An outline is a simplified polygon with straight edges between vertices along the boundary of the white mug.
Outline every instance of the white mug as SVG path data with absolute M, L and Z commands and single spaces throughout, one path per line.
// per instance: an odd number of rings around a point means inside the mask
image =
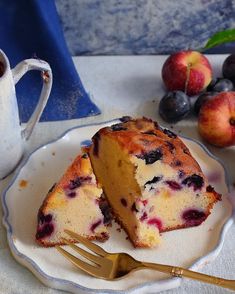
M 1 140 L 0 147 L 0 179 L 2 179 L 8 175 L 17 165 L 22 157 L 24 150 L 24 143 L 29 139 L 34 127 L 38 121 L 47 102 L 52 86 L 52 74 L 51 69 L 48 63 L 39 59 L 30 59 L 24 60 L 18 64 L 15 68 L 11 69 L 9 61 L 7 57 L 1 49 L 0 51 L 0 136 Z M 15 85 L 24 74 L 31 70 L 39 70 L 41 73 L 43 84 L 39 100 L 35 109 L 24 129 L 20 125 L 18 108 L 15 89 Z

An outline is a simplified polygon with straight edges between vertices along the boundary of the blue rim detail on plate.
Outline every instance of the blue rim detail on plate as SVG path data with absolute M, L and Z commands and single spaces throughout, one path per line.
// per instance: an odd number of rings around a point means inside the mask
M 70 132 L 76 129 L 113 123 L 115 122 L 119 122 L 119 119 L 114 119 L 112 120 L 73 127 L 69 129 L 56 139 L 50 141 L 46 144 L 41 145 L 29 154 L 18 167 L 16 173 L 3 193 L 1 199 L 3 210 L 3 223 L 7 231 L 7 237 L 9 246 L 14 256 L 18 262 L 22 264 L 35 274 L 37 278 L 47 286 L 48 286 L 47 281 L 54 285 L 61 284 L 71 286 L 75 289 L 93 293 L 127 294 L 155 285 L 161 285 L 165 284 L 168 286 L 162 291 L 181 286 L 180 285 L 182 280 L 181 278 L 170 278 L 158 281 L 147 282 L 127 290 L 98 289 L 88 288 L 67 280 L 52 277 L 43 272 L 39 266 L 30 258 L 18 251 L 13 242 L 12 235 L 12 226 L 8 220 L 9 212 L 6 202 L 6 195 L 8 191 L 14 183 L 21 170 L 27 163 L 31 156 L 40 149 L 54 143 L 62 138 Z M 217 256 L 221 251 L 225 238 L 226 233 L 233 223 L 233 216 L 235 213 L 235 208 L 233 208 L 232 214 L 224 224 L 221 230 L 217 246 L 208 254 L 196 260 L 189 269 L 193 270 L 194 269 Z M 225 182 L 229 193 L 231 188 L 229 181 L 228 173 L 222 160 L 221 160 L 214 155 L 200 142 L 194 139 L 180 135 L 181 138 L 191 141 L 199 145 L 206 153 L 210 157 L 219 163 L 224 170 Z M 65 288 L 58 287 L 54 287 L 61 290 L 65 290 Z

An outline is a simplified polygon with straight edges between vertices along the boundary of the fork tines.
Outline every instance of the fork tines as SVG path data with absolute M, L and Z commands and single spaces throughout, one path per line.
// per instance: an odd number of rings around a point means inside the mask
M 66 233 L 71 237 L 88 248 L 88 249 L 101 256 L 104 256 L 108 254 L 106 251 L 99 246 L 91 242 L 85 238 L 81 236 L 76 233 L 69 230 L 65 230 L 65 234 Z M 72 245 L 71 242 L 70 244 Z M 67 241 L 66 243 L 68 243 Z
M 99 274 L 99 268 L 104 261 L 104 256 L 107 255 L 107 252 L 97 245 L 93 243 L 81 236 L 69 230 L 65 230 L 66 233 L 71 237 L 82 244 L 86 247 L 91 251 L 97 254 L 97 255 L 92 254 L 69 241 L 65 239 L 62 240 L 74 250 L 82 256 L 86 258 L 90 261 L 94 263 L 94 265 L 92 265 L 78 258 L 71 254 L 70 253 L 59 246 L 56 246 L 56 248 L 59 252 L 76 266 L 83 270 L 84 271 L 95 276 Z

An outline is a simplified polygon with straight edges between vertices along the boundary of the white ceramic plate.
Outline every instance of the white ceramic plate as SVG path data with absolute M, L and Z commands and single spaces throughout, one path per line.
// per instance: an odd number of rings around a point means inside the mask
M 63 172 L 80 150 L 80 146 L 86 142 L 100 128 L 115 122 L 116 121 L 76 128 L 70 130 L 58 140 L 41 147 L 32 153 L 22 165 L 2 198 L 4 214 L 4 223 L 7 229 L 8 240 L 13 256 L 30 270 L 45 284 L 52 287 L 78 293 L 153 293 L 179 286 L 180 278 L 170 278 L 163 274 L 148 270 L 139 271 L 122 280 L 113 282 L 96 279 L 85 274 L 71 264 L 53 248 L 41 248 L 34 241 L 37 213 L 42 201 L 50 187 L 58 180 Z M 116 225 L 113 225 L 110 239 L 101 246 L 108 251 L 114 252 L 123 251 L 129 253 L 138 259 L 148 261 L 175 265 L 190 268 L 195 270 L 218 255 L 221 249 L 226 232 L 232 223 L 232 208 L 226 197 L 228 191 L 226 171 L 220 162 L 200 144 L 190 139 L 183 138 L 183 140 L 199 163 L 202 169 L 218 192 L 224 195 L 222 201 L 216 204 L 212 213 L 204 223 L 198 227 L 167 232 L 162 235 L 163 241 L 159 248 L 151 249 L 133 249 L 124 232 L 119 232 Z

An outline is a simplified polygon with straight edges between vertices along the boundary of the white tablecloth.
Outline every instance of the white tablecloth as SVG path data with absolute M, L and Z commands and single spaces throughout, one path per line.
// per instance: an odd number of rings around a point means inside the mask
M 27 146 L 25 157 L 37 147 L 59 137 L 63 133 L 68 129 L 74 126 L 95 122 L 99 122 L 126 115 L 150 117 L 169 127 L 170 126 L 160 119 L 158 113 L 158 102 L 164 93 L 164 89 L 161 80 L 161 68 L 166 56 L 120 56 L 110 57 L 75 57 L 74 61 L 87 91 L 91 94 L 92 98 L 102 110 L 102 114 L 98 116 L 62 122 L 53 122 L 39 123 L 36 127 L 34 132 Z M 41 283 L 31 272 L 16 262 L 11 255 L 7 244 L 5 228 L 0 223 L 0 294 L 23 294 L 27 293 L 36 294 L 49 294 L 61 293 L 60 291 L 48 288 Z M 202 272 L 209 274 L 228 278 L 235 279 L 235 225 L 233 225 L 227 234 L 223 248 L 219 256 L 212 262 L 204 267 Z M 192 281 L 184 280 L 180 288 L 169 290 L 165 292 L 169 294 L 190 293 L 229 293 L 229 291 L 221 288 Z M 228 170 L 231 182 L 235 182 L 235 148 L 220 149 L 207 145 L 211 152 L 223 160 Z M 172 126 L 175 132 L 200 140 L 197 130 L 197 122 L 196 117 L 192 116 Z M 209 58 L 213 66 L 214 76 L 219 76 L 222 63 L 226 55 L 211 55 Z M 11 174 L 8 178 L 0 182 L 0 193 L 6 187 L 12 176 Z M 0 212 L 0 219 L 2 216 L 2 212 Z

